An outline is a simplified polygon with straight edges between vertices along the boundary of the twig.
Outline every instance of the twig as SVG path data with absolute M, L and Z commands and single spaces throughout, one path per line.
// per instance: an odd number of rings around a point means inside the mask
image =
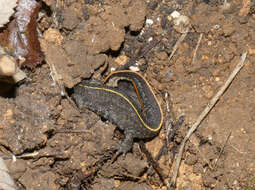
M 154 160 L 157 161 L 160 159 L 163 154 L 167 151 L 167 146 L 168 148 L 169 143 L 173 141 L 175 134 L 176 136 L 177 131 L 182 124 L 183 124 L 185 117 L 186 116 L 180 116 L 180 117 L 176 123 L 174 124 L 169 120 L 166 121 L 166 140 L 162 147 L 160 149 L 158 153 L 155 157 Z
M 169 96 L 167 92 L 165 94 L 166 107 L 166 111 L 169 112 L 170 112 L 170 108 L 169 104 L 168 97 Z
M 173 176 L 170 182 L 171 183 L 167 185 L 170 190 L 170 186 L 174 186 L 175 185 L 182 156 L 184 150 L 185 144 L 192 134 L 197 128 L 203 120 L 211 110 L 214 106 L 225 91 L 229 86 L 235 77 L 236 75 L 244 65 L 244 61 L 245 61 L 247 55 L 247 51 L 244 53 L 243 53 L 239 62 L 234 69 L 225 83 L 210 101 L 209 103 L 199 116 L 196 121 L 193 125 L 189 130 L 183 140 L 180 146 L 179 152 L 176 159 L 176 164 L 174 169 Z
M 3 155 L 2 158 L 6 160 L 8 159 L 12 159 L 14 160 L 18 158 L 19 159 L 38 159 L 44 157 L 50 157 L 63 159 L 68 157 L 68 153 L 66 151 L 62 152 L 46 152 L 40 151 L 42 152 L 35 151 L 37 152 L 27 153 L 26 153 L 22 155 L 17 156 L 11 155 Z
M 57 72 L 54 64 L 49 61 L 47 63 L 49 64 L 50 68 L 50 75 L 55 84 L 57 85 L 60 91 L 60 93 L 62 97 L 66 97 L 70 104 L 77 110 L 79 110 L 75 104 L 72 100 L 67 94 L 65 90 L 64 85 L 62 81 L 62 76 L 59 74 Z
M 194 52 L 192 61 L 192 65 L 195 63 L 196 59 L 197 51 L 203 36 L 203 33 L 201 33 L 198 40 L 196 47 Z
M 58 74 L 54 65 L 55 64 L 52 64 L 49 60 L 48 63 L 50 67 L 50 72 L 51 70 L 50 75 L 51 77 L 54 82 L 59 88 L 61 95 L 61 96 L 65 96 L 66 94 L 64 88 L 64 86 L 61 80 L 62 80 L 62 76 Z
M 241 154 L 247 154 L 248 152 L 241 151 L 233 145 L 230 145 L 232 148 Z
M 158 175 L 162 183 L 165 183 L 164 176 L 162 170 L 159 166 L 157 162 L 155 161 L 150 153 L 147 149 L 143 141 L 139 141 L 139 145 L 141 150 L 145 155 L 148 161 L 151 165 L 152 167 Z
M 187 32 L 182 34 L 178 40 L 173 48 L 173 49 L 170 56 L 169 57 L 169 62 L 178 48 L 180 44 L 185 38 L 187 34 L 189 31 L 189 29 Z
M 229 139 L 231 135 L 231 131 L 229 134 L 230 135 L 228 135 L 226 140 L 223 146 L 222 147 L 217 159 L 216 160 L 215 165 L 214 163 L 213 169 L 216 169 L 218 161 L 220 158 L 224 150 Z
M 145 153 L 147 158 L 151 164 L 152 165 L 147 172 L 150 173 L 152 168 L 160 175 L 160 170 L 158 170 L 157 169 L 157 161 L 159 161 L 161 157 L 162 156 L 168 151 L 168 146 L 171 141 L 173 141 L 174 136 L 175 136 L 177 131 L 182 124 L 183 124 L 185 117 L 183 116 L 181 116 L 175 124 L 171 124 L 173 123 L 169 120 L 166 121 L 166 138 L 165 142 L 157 154 L 153 159 L 149 153 L 146 148 L 143 142 L 142 142 L 143 144 L 139 145 L 141 146 L 142 153 L 143 151 Z M 169 153 L 169 166 L 171 166 L 172 162 L 172 158 L 171 160 L 170 155 Z M 163 180 L 164 184 L 168 184 L 168 182 L 166 179 L 166 178 L 161 179 Z M 173 151 L 169 150 L 169 152 L 173 152 L 173 158 L 175 155 L 175 151 Z M 164 176 L 162 175 L 161 175 L 162 177 Z M 152 164 L 155 163 L 154 165 Z M 159 166 L 158 167 L 160 169 Z M 143 150 L 144 149 L 146 150 Z M 146 151 L 148 152 L 145 152 Z
M 92 134 L 93 133 L 89 130 L 63 130 L 59 129 L 61 130 L 55 130 L 54 133 L 88 133 Z
M 113 178 L 116 180 L 119 179 L 123 179 L 123 178 L 122 176 L 123 176 L 129 178 L 135 180 L 140 180 L 143 178 L 135 176 L 126 172 L 122 172 L 121 175 L 123 175 L 121 176 L 117 176 Z

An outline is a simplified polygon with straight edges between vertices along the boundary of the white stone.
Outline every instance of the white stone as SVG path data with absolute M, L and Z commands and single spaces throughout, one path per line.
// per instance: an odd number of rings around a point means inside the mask
M 139 67 L 135 66 L 131 66 L 128 68 L 132 71 L 133 71 L 137 72 L 140 71 Z
M 114 71 L 117 69 L 113 67 L 110 69 L 112 73 Z
M 187 16 L 183 15 L 180 15 L 180 16 L 174 19 L 174 28 L 177 32 L 181 33 L 185 33 L 189 31 L 190 25 L 190 20 Z
M 174 11 L 171 13 L 171 17 L 175 19 L 176 18 L 177 18 L 181 15 L 178 11 Z
M 16 72 L 16 64 L 15 60 L 11 56 L 5 55 L 1 55 L 0 58 L 0 75 L 7 76 L 11 76 L 15 74 Z
M 152 41 L 153 39 L 153 37 L 150 37 L 148 40 L 148 42 Z
M 151 25 L 154 23 L 152 19 L 146 19 L 146 25 L 150 26 Z

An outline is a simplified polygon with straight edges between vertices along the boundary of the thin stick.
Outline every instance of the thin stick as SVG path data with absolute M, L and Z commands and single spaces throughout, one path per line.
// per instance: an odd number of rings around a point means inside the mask
M 56 133 L 88 133 L 92 134 L 93 133 L 89 130 L 57 130 L 53 132 Z
M 229 134 L 230 135 L 228 135 L 226 140 L 223 146 L 222 147 L 217 159 L 216 160 L 215 164 L 214 165 L 213 169 L 216 169 L 218 161 L 220 158 L 224 150 L 229 139 L 231 135 L 231 131 Z
M 64 85 L 62 80 L 62 76 L 58 74 L 54 64 L 49 61 L 46 62 L 49 64 L 50 68 L 50 75 L 55 84 L 56 85 L 57 85 L 60 91 L 60 93 L 62 97 L 66 97 L 70 104 L 77 110 L 78 110 L 77 106 L 75 104 L 72 100 L 67 94 L 65 90 Z
M 62 158 L 67 158 L 68 156 L 68 155 L 67 151 L 61 152 L 46 152 L 40 151 L 42 152 L 35 151 L 37 152 L 27 153 L 26 153 L 22 155 L 17 156 L 11 155 L 4 155 L 1 157 L 5 160 L 10 159 L 16 160 L 16 158 L 21 159 L 38 159 L 43 157 L 47 157 Z
M 187 32 L 182 34 L 178 40 L 173 48 L 173 49 L 170 56 L 169 55 L 169 60 L 171 60 L 171 59 L 178 48 L 180 44 L 185 38 L 187 34 L 189 31 L 189 29 Z
M 179 152 L 176 159 L 176 164 L 174 169 L 173 176 L 170 182 L 170 184 L 168 184 L 168 189 L 171 186 L 175 185 L 182 156 L 184 150 L 185 144 L 190 137 L 191 135 L 197 128 L 203 120 L 211 110 L 214 106 L 225 91 L 229 86 L 235 77 L 236 75 L 244 65 L 244 62 L 246 58 L 247 54 L 247 52 L 246 52 L 244 53 L 243 53 L 239 62 L 225 83 L 210 101 L 209 103 L 199 116 L 196 121 L 187 133 L 180 146 Z
M 235 150 L 241 154 L 247 154 L 248 152 L 241 151 L 233 145 L 230 144 L 231 147 Z
M 151 165 L 152 167 L 158 175 L 162 183 L 163 182 L 164 184 L 164 176 L 162 170 L 159 166 L 157 162 L 155 161 L 150 153 L 147 149 L 143 141 L 139 141 L 139 145 L 141 150 L 145 155 L 148 161 Z
M 120 179 L 120 180 L 123 179 L 123 175 L 124 176 L 128 178 L 130 178 L 134 180 L 141 180 L 142 178 L 143 177 L 139 177 L 126 173 L 128 172 L 122 172 L 122 176 L 118 176 L 114 177 L 115 180 Z
M 192 65 L 195 63 L 196 59 L 197 51 L 203 36 L 203 33 L 201 33 L 198 40 L 194 53 L 192 61 Z

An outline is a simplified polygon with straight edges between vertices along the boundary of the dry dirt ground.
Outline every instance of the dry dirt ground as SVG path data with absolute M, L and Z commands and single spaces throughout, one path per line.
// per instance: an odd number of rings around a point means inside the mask
M 44 63 L 32 71 L 27 71 L 29 79 L 15 88 L 6 96 L 0 97 L 0 139 L 1 149 L 6 155 L 15 154 L 18 160 L 6 159 L 11 174 L 20 189 L 32 190 L 87 189 L 95 190 L 103 189 L 107 190 L 116 189 L 152 190 L 167 189 L 135 142 L 133 151 L 111 163 L 113 153 L 123 137 L 114 125 L 89 110 L 80 113 L 66 98 L 61 96 L 61 84 L 53 79 L 55 69 L 69 96 L 72 92 L 72 87 L 85 78 L 103 79 L 113 69 L 122 65 L 131 58 L 152 39 L 158 38 L 161 42 L 143 57 L 137 60 L 141 71 L 152 86 L 164 111 L 165 122 L 176 122 L 179 117 L 184 115 L 186 119 L 169 145 L 169 151 L 158 162 L 164 178 L 170 180 L 173 169 L 173 156 L 185 134 L 212 97 L 223 84 L 239 60 L 242 53 L 248 51 L 244 67 L 234 80 L 223 96 L 202 123 L 187 144 L 183 156 L 176 187 L 179 190 L 226 189 L 255 190 L 255 184 L 255 68 L 254 64 L 255 58 L 255 2 L 251 0 L 146 0 L 86 0 L 82 1 L 76 0 L 57 1 L 45 0 L 42 4 L 38 22 L 38 29 L 41 47 L 45 57 Z M 190 18 L 191 29 L 173 57 L 169 60 L 173 47 L 181 35 L 176 29 L 169 15 L 175 10 Z M 165 140 L 166 125 L 165 124 L 158 136 L 145 144 L 148 150 L 155 157 Z M 197 50 L 196 59 L 192 59 L 201 33 L 202 37 Z

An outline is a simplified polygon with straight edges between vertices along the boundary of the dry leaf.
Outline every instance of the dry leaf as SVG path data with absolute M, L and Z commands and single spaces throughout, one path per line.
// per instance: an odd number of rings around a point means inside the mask
M 15 190 L 17 189 L 15 184 L 13 180 L 9 174 L 8 168 L 7 168 L 6 164 L 5 164 L 3 159 L 0 156 L 0 188 L 4 190 Z
M 21 57 L 25 58 L 25 61 L 20 66 L 25 66 L 29 68 L 33 68 L 37 65 L 40 64 L 43 59 L 43 55 L 40 49 L 40 45 L 38 40 L 36 28 L 36 19 L 40 6 L 41 5 L 34 0 L 18 0 L 17 12 L 15 14 L 15 18 L 12 22 L 8 24 L 8 29 L 3 32 L 0 36 L 0 45 L 6 49 L 8 49 L 11 53 L 17 60 Z
M 9 22 L 9 18 L 14 12 L 14 10 L 12 10 L 16 7 L 17 3 L 17 0 L 0 0 L 0 27 L 3 27 L 3 25 Z

